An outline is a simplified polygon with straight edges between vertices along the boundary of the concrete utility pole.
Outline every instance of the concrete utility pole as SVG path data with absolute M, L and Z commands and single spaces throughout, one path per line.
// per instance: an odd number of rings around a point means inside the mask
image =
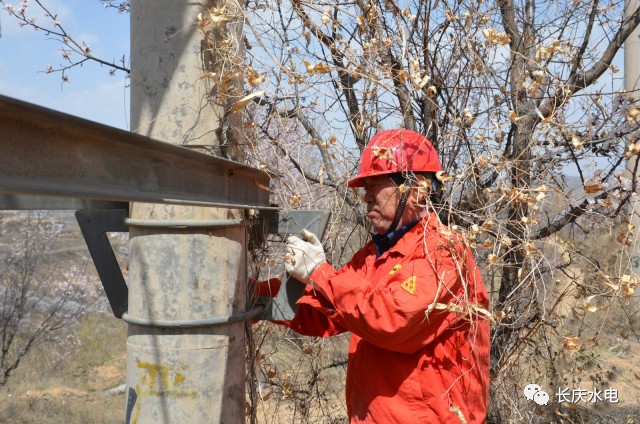
M 624 44 L 624 81 L 627 97 L 631 103 L 635 104 L 640 98 L 638 91 L 640 88 L 640 29 L 636 28 L 626 40 Z M 640 274 L 640 247 L 636 236 L 629 250 L 631 270 L 636 274 Z M 637 200 L 632 200 L 629 220 L 631 224 L 635 226 L 635 234 L 637 235 L 640 230 L 640 205 Z M 638 173 L 633 174 L 637 161 L 637 156 L 635 155 L 627 159 L 626 168 L 629 173 L 631 178 L 638 178 Z M 639 4 L 638 0 L 626 0 L 625 9 L 625 17 L 631 16 L 635 10 L 637 10 Z M 637 131 L 637 123 L 633 123 L 636 127 Z
M 245 421 L 245 384 L 244 323 L 242 319 L 223 325 L 206 326 L 201 323 L 224 321 L 245 311 L 246 252 L 247 246 L 245 221 L 241 210 L 133 203 L 130 215 L 130 256 L 127 353 L 127 423 L 239 423 Z M 220 154 L 233 159 L 242 158 L 236 144 L 243 138 L 240 113 L 224 118 L 225 113 L 242 87 L 242 52 L 240 7 L 237 3 L 192 2 L 169 0 L 131 0 L 131 124 L 134 131 L 156 139 Z M 163 322 L 182 323 L 183 327 L 156 325 Z M 165 176 L 157 175 L 159 182 Z

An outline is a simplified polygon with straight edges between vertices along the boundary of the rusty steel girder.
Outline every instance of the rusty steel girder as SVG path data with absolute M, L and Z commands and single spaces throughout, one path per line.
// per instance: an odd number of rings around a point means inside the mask
M 269 209 L 269 177 L 265 172 L 239 163 L 205 154 L 69 115 L 0 95 L 0 195 L 0 209 L 9 209 L 26 202 L 31 206 L 47 206 L 47 200 L 34 202 L 40 195 L 107 201 L 143 202 L 239 208 Z M 64 203 L 58 200 L 52 203 L 65 210 Z

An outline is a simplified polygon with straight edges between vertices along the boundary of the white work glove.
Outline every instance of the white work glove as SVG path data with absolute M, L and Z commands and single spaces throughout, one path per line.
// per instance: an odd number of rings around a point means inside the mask
M 291 236 L 287 238 L 287 245 L 289 252 L 285 258 L 285 269 L 291 276 L 298 280 L 307 284 L 311 284 L 310 276 L 321 263 L 326 262 L 326 257 L 321 243 L 315 234 L 303 229 L 301 232 L 302 239 L 295 236 Z

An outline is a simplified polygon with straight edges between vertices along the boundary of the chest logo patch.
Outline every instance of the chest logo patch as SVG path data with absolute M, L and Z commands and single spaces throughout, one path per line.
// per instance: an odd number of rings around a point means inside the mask
M 416 276 L 412 276 L 412 277 L 402 282 L 400 286 L 405 290 L 411 294 L 414 295 L 416 291 Z
M 402 268 L 402 266 L 399 262 L 398 264 L 394 265 L 392 269 L 390 270 L 389 275 L 395 274 L 398 271 Z

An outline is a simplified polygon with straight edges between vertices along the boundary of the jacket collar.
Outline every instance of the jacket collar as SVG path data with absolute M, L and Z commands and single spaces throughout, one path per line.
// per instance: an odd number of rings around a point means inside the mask
M 372 240 L 376 249 L 376 256 L 379 257 L 387 251 L 391 249 L 397 242 L 419 222 L 419 220 L 415 221 L 405 225 L 400 228 L 385 235 L 375 234 L 372 236 Z
M 371 253 L 376 254 L 378 258 L 385 253 L 404 256 L 410 254 L 416 249 L 416 240 L 422 240 L 422 234 L 431 231 L 436 231 L 443 225 L 439 223 L 437 215 L 433 212 L 413 223 L 403 227 L 385 236 L 374 235 L 370 247 Z M 391 245 L 378 256 L 378 242 L 375 238 L 388 238 L 390 235 L 391 237 L 388 241 Z M 404 229 L 403 233 L 399 233 Z

